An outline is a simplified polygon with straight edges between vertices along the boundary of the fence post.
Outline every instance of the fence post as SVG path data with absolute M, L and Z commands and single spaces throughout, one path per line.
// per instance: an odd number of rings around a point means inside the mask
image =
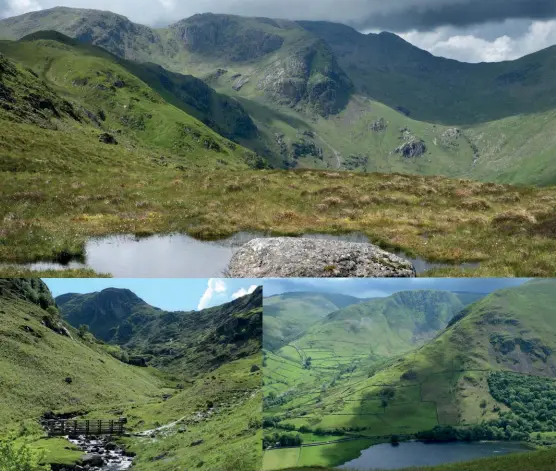
M 86 420 L 86 435 L 89 435 L 89 420 Z
M 61 422 L 62 428 L 62 435 L 65 435 L 65 421 L 63 421 Z

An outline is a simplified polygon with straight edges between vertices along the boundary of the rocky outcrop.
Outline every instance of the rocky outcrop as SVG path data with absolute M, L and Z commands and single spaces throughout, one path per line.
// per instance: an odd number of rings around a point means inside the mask
M 271 98 L 280 103 L 293 107 L 308 107 L 312 109 L 318 114 L 325 116 L 339 112 L 346 106 L 353 88 L 353 83 L 340 67 L 327 44 L 320 40 L 312 43 L 284 58 L 277 59 L 270 67 L 266 69 L 257 86 L 261 90 L 265 91 Z
M 382 132 L 386 130 L 387 128 L 387 124 L 386 120 L 382 117 L 377 120 L 372 122 L 369 126 L 369 129 L 374 132 Z
M 393 153 L 400 154 L 405 158 L 409 158 L 418 157 L 425 154 L 427 152 L 427 148 L 425 142 L 421 139 L 414 135 L 409 128 L 405 127 L 400 129 L 401 136 L 399 138 L 406 142 L 395 149 Z
M 227 276 L 232 278 L 301 277 L 327 278 L 348 277 L 370 278 L 381 277 L 416 277 L 416 270 L 410 262 L 368 243 L 355 243 L 322 239 L 288 238 L 267 238 L 265 239 L 254 239 L 245 245 L 233 256 L 229 266 Z
M 196 53 L 205 53 L 213 56 L 219 53 L 231 61 L 238 62 L 256 59 L 281 48 L 284 41 L 282 36 L 270 33 L 254 26 L 246 28 L 241 24 L 241 20 L 234 16 L 213 14 L 198 14 L 174 24 L 170 27 L 177 39 L 190 51 Z
M 103 466 L 104 462 L 104 460 L 102 456 L 98 454 L 94 454 L 90 453 L 92 454 L 87 454 L 82 457 L 81 461 L 84 466 L 97 467 Z
M 427 148 L 425 143 L 422 139 L 415 138 L 407 142 L 396 148 L 395 153 L 400 154 L 406 158 L 411 158 L 418 157 L 423 155 L 427 152 Z
M 114 136 L 110 135 L 112 134 L 105 133 L 103 133 L 99 135 L 99 142 L 107 144 L 117 145 L 118 143 Z

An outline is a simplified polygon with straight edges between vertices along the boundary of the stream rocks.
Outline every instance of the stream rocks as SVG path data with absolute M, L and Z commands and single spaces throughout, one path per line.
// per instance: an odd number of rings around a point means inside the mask
M 91 471 L 124 471 L 131 468 L 134 454 L 127 452 L 119 447 L 108 438 L 101 439 L 96 437 L 88 437 L 81 436 L 74 438 L 69 438 L 69 441 L 80 448 L 84 453 L 80 460 L 80 463 L 73 468 L 74 471 L 86 470 Z
M 84 466 L 96 467 L 100 467 L 104 465 L 104 460 L 101 455 L 97 454 L 90 453 L 85 455 L 81 458 L 81 461 Z
M 239 249 L 232 258 L 227 271 L 227 276 L 231 278 L 302 277 L 326 278 L 347 277 L 371 278 L 380 277 L 416 277 L 416 271 L 412 264 L 408 261 L 368 243 L 359 243 L 320 239 L 290 238 L 276 238 L 254 239 Z

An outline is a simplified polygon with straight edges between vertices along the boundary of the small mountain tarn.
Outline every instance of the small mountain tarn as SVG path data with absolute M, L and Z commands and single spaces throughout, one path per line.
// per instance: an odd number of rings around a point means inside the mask
M 270 322 L 263 327 L 273 341 L 264 344 L 264 470 L 343 465 L 347 469 L 396 469 L 435 465 L 442 471 L 448 464 L 482 457 L 491 460 L 466 463 L 460 469 L 471 470 L 509 469 L 523 471 L 529 461 L 536 463 L 535 469 L 549 470 L 555 459 L 554 420 L 556 414 L 551 405 L 556 395 L 556 370 L 553 356 L 556 346 L 554 280 L 538 280 L 486 294 L 463 292 L 406 291 L 387 298 L 361 301 L 331 312 L 322 304 L 320 317 L 309 311 L 310 319 L 291 335 L 281 325 L 297 307 L 288 296 L 269 298 Z M 421 442 L 432 444 L 432 453 L 423 453 Z M 517 453 L 515 458 L 503 458 L 505 453 Z M 316 293 L 306 297 L 308 302 L 318 297 Z M 549 449 L 544 452 L 531 452 L 534 448 Z M 452 464 L 448 469 L 459 470 L 458 465 Z
M 169 471 L 186 466 L 205 471 L 238 469 L 252 471 L 260 469 L 262 432 L 260 415 L 261 387 L 262 287 L 227 304 L 195 312 L 167 312 L 149 305 L 128 289 L 111 289 L 86 295 L 66 294 L 54 299 L 45 283 L 37 279 L 0 279 L 0 394 L 4 400 L 0 404 L 0 464 L 12 470 L 14 456 L 26 457 L 25 471 L 79 471 L 83 469 L 98 471 Z

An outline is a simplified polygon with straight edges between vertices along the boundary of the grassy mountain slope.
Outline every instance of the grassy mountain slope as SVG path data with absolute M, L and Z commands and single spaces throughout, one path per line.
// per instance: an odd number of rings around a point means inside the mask
M 146 320 L 162 315 L 161 310 L 149 305 L 129 290 L 108 288 L 99 293 L 84 294 L 84 295 L 69 293 L 61 295 L 56 298 L 56 304 L 60 308 L 63 318 L 70 324 L 77 328 L 83 325 L 87 325 L 94 336 L 106 342 L 120 343 L 125 344 L 133 334 L 133 324 L 139 325 Z M 125 323 L 132 323 L 127 329 L 121 326 Z
M 128 290 L 109 289 L 96 293 L 81 295 L 65 295 L 57 298 L 63 318 L 77 328 L 81 325 L 88 325 L 92 333 L 99 338 L 113 344 L 122 346 L 132 354 L 141 357 L 151 364 L 171 371 L 192 374 L 199 371 L 207 371 L 229 361 L 248 356 L 260 351 L 262 330 L 262 287 L 253 293 L 218 307 L 210 308 L 197 312 L 166 312 L 149 305 Z
M 467 125 L 496 120 L 518 114 L 527 114 L 547 111 L 555 108 L 556 102 L 551 91 L 554 86 L 554 63 L 556 59 L 556 48 L 552 47 L 517 60 L 498 63 L 469 64 L 435 56 L 414 46 L 393 33 L 362 34 L 347 26 L 333 23 L 304 21 L 299 23 L 306 29 L 326 41 L 337 55 L 340 64 L 367 95 L 393 108 L 400 107 L 418 120 L 455 125 Z
M 143 368 L 123 363 L 114 357 L 115 349 L 87 334 L 82 336 L 62 320 L 46 285 L 41 280 L 3 279 L 0 283 L 0 338 L 0 390 L 3 400 L 0 405 L 0 439 L 6 432 L 16 431 L 17 441 L 30 443 L 32 449 L 44 451 L 44 463 L 55 465 L 53 469 L 74 466 L 83 454 L 62 438 L 47 439 L 35 420 L 47 411 L 70 412 L 80 417 L 94 419 L 127 417 L 130 436 L 121 440 L 121 444 L 135 453 L 134 468 L 140 471 L 174 471 L 176 467 L 191 466 L 203 471 L 258 470 L 261 462 L 261 354 L 254 350 L 239 359 L 220 359 L 215 368 L 203 368 L 195 379 L 184 370 L 169 374 L 154 368 Z M 228 337 L 244 333 L 232 317 L 221 341 L 226 342 Z M 260 335 L 251 340 L 260 346 Z M 114 304 L 114 314 L 122 314 Z M 138 437 L 135 432 L 149 432 Z
M 99 346 L 82 341 L 73 329 L 55 331 L 58 321 L 58 314 L 53 306 L 46 310 L 21 295 L 20 289 L 26 289 L 30 292 L 47 289 L 39 280 L 6 280 L 0 280 L 0 312 L 2 320 L 0 330 L 1 343 L 0 372 L 2 379 L 0 389 L 3 398 L 0 411 L 3 426 L 22 419 L 36 417 L 50 410 L 69 411 L 86 410 L 95 404 L 104 402 L 123 403 L 130 400 L 145 401 L 159 393 L 162 383 L 149 369 L 143 369 L 124 364 L 111 356 Z M 44 325 L 45 318 L 49 319 L 47 323 L 51 328 Z M 66 382 L 66 378 L 71 378 L 71 385 Z M 35 283 L 35 289 L 27 289 Z
M 539 444 L 551 444 L 554 426 L 550 404 L 556 396 L 556 371 L 554 357 L 556 339 L 553 280 L 536 280 L 517 287 L 498 291 L 470 305 L 454 318 L 446 329 L 431 341 L 411 352 L 370 369 L 367 375 L 355 371 L 348 381 L 344 376 L 336 386 L 330 387 L 317 398 L 298 405 L 286 415 L 279 415 L 282 424 L 312 430 L 320 429 L 333 436 L 337 430 L 348 436 L 355 434 L 383 439 L 393 434 L 402 435 L 417 433 L 426 438 L 469 433 L 484 439 L 534 440 Z M 336 464 L 334 456 L 346 457 L 339 443 L 307 455 L 307 464 Z
M 84 45 L 75 45 L 72 40 L 50 33 L 38 35 L 56 39 L 32 39 L 17 42 L 7 41 L 0 42 L 2 57 L 2 82 L 4 89 L 2 113 L 2 121 L 8 131 L 4 135 L 4 147 L 8 152 L 2 156 L 2 166 L 7 169 L 21 167 L 28 161 L 34 162 L 35 145 L 42 137 L 47 141 L 54 130 L 58 131 L 50 146 L 45 146 L 45 152 L 60 152 L 63 147 L 77 167 L 89 161 L 99 164 L 99 157 L 110 154 L 114 160 L 133 153 L 136 166 L 157 164 L 168 165 L 229 165 L 247 168 L 246 160 L 252 159 L 250 152 L 225 139 L 182 110 L 168 103 L 143 81 L 120 64 L 120 60 L 100 49 Z M 16 138 L 26 135 L 30 123 L 46 129 L 36 129 L 36 139 L 23 143 Z M 212 99 L 210 93 L 206 100 L 217 100 L 217 95 L 213 93 Z M 210 118 L 211 109 L 204 115 Z M 73 147 L 79 148 L 78 154 Z
M 0 21 L 1 35 L 14 39 L 43 29 L 54 29 L 77 39 L 97 45 L 125 59 L 158 64 L 174 72 L 187 72 L 201 78 L 222 93 L 237 98 L 251 117 L 246 116 L 235 102 L 228 101 L 224 107 L 214 106 L 210 117 L 204 121 L 226 137 L 234 136 L 239 142 L 268 157 L 275 165 L 290 167 L 337 168 L 352 170 L 433 174 L 514 183 L 554 184 L 556 171 L 552 162 L 554 120 L 553 64 L 556 59 L 555 48 L 550 48 L 515 61 L 493 64 L 468 64 L 436 57 L 389 33 L 363 35 L 345 25 L 322 22 L 299 22 L 209 14 L 195 15 L 163 29 L 152 30 L 109 12 L 63 8 L 55 8 Z M 145 65 L 140 75 L 153 86 L 162 76 L 162 86 L 155 87 L 170 103 L 192 105 L 179 97 L 183 79 L 150 65 Z M 188 78 L 188 90 L 202 87 Z M 231 118 L 215 121 L 214 117 L 228 112 Z M 203 111 L 197 106 L 197 117 L 203 120 Z M 256 136 L 250 119 L 255 122 L 259 130 Z
M 310 328 L 294 344 L 303 351 L 305 356 L 312 357 L 314 366 L 328 366 L 330 361 L 335 362 L 344 357 L 373 355 L 377 357 L 391 357 L 407 351 L 429 339 L 445 327 L 452 318 L 463 309 L 464 305 L 456 295 L 448 292 L 424 291 L 409 291 L 395 294 L 391 297 L 375 299 L 367 302 L 350 306 L 332 313 Z M 321 361 L 314 358 L 314 353 L 327 359 Z
M 290 458 L 299 464 L 341 464 L 354 454 L 373 443 L 387 429 L 390 422 L 404 417 L 411 402 L 419 392 L 416 388 L 403 389 L 395 398 L 396 404 L 385 410 L 381 405 L 381 391 L 371 393 L 369 383 L 376 373 L 397 362 L 400 356 L 424 344 L 438 333 L 468 304 L 481 296 L 430 290 L 400 292 L 386 298 L 364 300 L 335 311 L 308 328 L 306 332 L 275 352 L 264 352 L 264 405 L 265 447 L 279 442 L 285 446 L 287 438 L 298 434 L 305 444 L 316 444 L 345 438 L 361 440 L 339 445 L 321 445 L 295 449 L 282 448 L 265 452 L 264 469 L 281 469 L 292 465 Z M 415 421 L 420 424 L 426 424 L 430 410 L 426 409 Z M 403 433 L 403 426 L 395 433 Z
M 286 343 L 288 339 L 302 334 L 306 328 L 323 318 L 328 314 L 339 309 L 363 301 L 355 297 L 323 293 L 308 293 L 298 292 L 294 293 L 286 293 L 276 296 L 264 298 L 264 330 L 263 347 L 273 351 Z

